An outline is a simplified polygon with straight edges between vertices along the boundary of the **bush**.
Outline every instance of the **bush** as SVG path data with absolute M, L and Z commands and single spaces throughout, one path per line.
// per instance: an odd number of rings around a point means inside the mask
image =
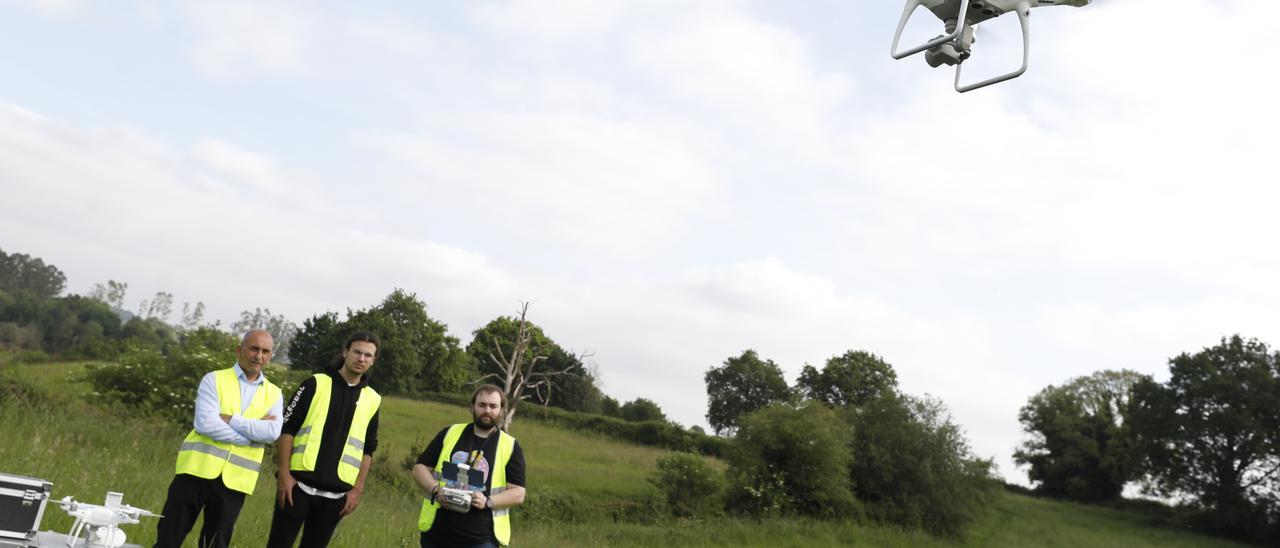
M 938 400 L 913 398 L 905 395 L 887 394 L 861 407 L 845 411 L 854 432 L 853 455 L 850 470 L 850 480 L 871 517 L 876 520 L 924 530 L 937 535 L 955 535 L 987 508 L 997 491 L 998 483 L 991 477 L 992 461 L 974 458 L 959 428 L 951 422 L 943 405 Z
M 520 523 L 547 526 L 558 526 L 568 524 L 609 523 L 653 524 L 658 522 L 661 515 L 656 509 L 665 504 L 656 491 L 647 491 L 633 498 L 598 498 L 580 492 L 547 488 L 529 490 L 523 504 L 518 508 Z
M 675 517 L 692 517 L 715 514 L 719 511 L 723 483 L 720 473 L 708 464 L 703 457 L 687 453 L 676 453 L 657 460 L 655 473 L 648 479 L 665 497 L 668 508 Z
M 651 400 L 644 398 L 638 398 L 622 405 L 620 409 L 620 416 L 625 420 L 635 422 L 660 421 L 666 421 L 665 415 L 657 404 Z
M 20 325 L 15 322 L 0 322 L 0 347 L 5 347 L 13 349 L 37 349 L 41 348 L 41 333 L 37 326 L 31 325 Z
M 730 484 L 735 486 L 729 496 L 732 511 L 761 516 L 777 513 L 809 515 L 819 517 L 849 517 L 857 515 L 858 511 L 848 475 L 840 472 L 849 469 L 851 436 L 846 425 L 837 412 L 815 402 L 809 402 L 797 408 L 786 405 L 776 405 L 751 413 L 740 421 L 730 458 Z
M 0 407 L 12 405 L 28 408 L 45 404 L 49 399 L 46 393 L 27 381 L 7 374 L 0 369 Z
M 86 375 L 98 398 L 109 403 L 121 405 L 148 415 L 158 416 L 178 424 L 189 424 L 193 416 L 195 394 L 199 381 L 207 372 L 228 367 L 236 361 L 234 351 L 235 341 L 231 336 L 212 329 L 205 328 L 190 332 L 179 344 L 171 346 L 167 354 L 149 347 L 135 347 L 123 355 L 118 364 L 89 366 Z
M 37 364 L 48 363 L 52 361 L 52 358 L 45 352 L 38 350 L 26 350 L 15 355 L 12 360 L 14 363 Z

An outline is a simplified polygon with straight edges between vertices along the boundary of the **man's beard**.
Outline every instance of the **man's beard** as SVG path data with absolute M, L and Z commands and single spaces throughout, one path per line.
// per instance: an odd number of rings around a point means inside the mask
M 489 429 L 495 427 L 497 423 L 496 419 L 488 415 L 473 415 L 473 424 L 480 429 Z M 489 419 L 486 424 L 485 419 Z

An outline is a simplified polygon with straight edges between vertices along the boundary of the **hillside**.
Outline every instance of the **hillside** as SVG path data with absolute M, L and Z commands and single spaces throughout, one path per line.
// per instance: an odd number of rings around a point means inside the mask
M 1014 494 L 1002 494 L 993 510 L 959 539 L 940 539 L 887 527 L 807 520 L 749 520 L 741 519 L 675 520 L 665 517 L 656 491 L 646 482 L 656 460 L 667 452 L 544 425 L 526 413 L 511 432 L 521 440 L 528 458 L 529 500 L 514 513 L 514 542 L 523 546 L 925 546 L 1240 546 L 1172 529 L 1143 514 L 1036 499 Z M 0 424 L 4 425 L 6 441 L 0 445 L 0 471 L 52 480 L 55 499 L 70 495 L 82 501 L 99 502 L 108 489 L 123 491 L 127 503 L 159 512 L 171 477 L 176 447 L 185 429 L 89 404 L 83 398 L 88 389 L 76 380 L 81 364 L 64 363 L 35 365 L 0 365 Z M 339 526 L 333 547 L 417 546 L 416 520 L 420 499 L 406 469 L 431 435 L 446 424 L 468 419 L 464 407 L 387 397 L 380 426 L 380 445 L 371 480 L 359 510 Z M 255 494 L 247 500 L 236 530 L 236 546 L 259 546 L 266 538 L 275 488 L 272 472 L 263 473 Z M 132 542 L 148 545 L 154 540 L 154 521 L 125 528 Z M 62 512 L 50 506 L 42 527 L 65 532 L 72 523 Z

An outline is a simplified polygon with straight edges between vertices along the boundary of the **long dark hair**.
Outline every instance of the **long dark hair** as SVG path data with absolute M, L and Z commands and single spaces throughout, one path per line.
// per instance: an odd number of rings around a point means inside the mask
M 340 369 L 344 363 L 343 353 L 350 349 L 351 344 L 355 342 L 365 342 L 372 343 L 375 347 L 375 358 L 380 350 L 380 340 L 377 335 L 369 331 L 356 331 L 350 335 L 344 344 L 342 350 L 337 353 L 331 361 L 330 368 L 335 369 Z

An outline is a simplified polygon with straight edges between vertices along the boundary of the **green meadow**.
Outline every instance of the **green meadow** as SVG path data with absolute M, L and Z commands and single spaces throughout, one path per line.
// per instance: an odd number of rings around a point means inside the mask
M 937 538 L 918 532 L 861 523 L 792 519 L 753 520 L 729 517 L 683 520 L 668 517 L 658 492 L 648 481 L 656 461 L 668 451 L 563 429 L 538 422 L 536 410 L 526 408 L 511 429 L 524 447 L 528 469 L 528 499 L 513 514 L 513 545 L 538 547 L 585 546 L 779 546 L 1170 547 L 1241 546 L 1237 544 L 1180 531 L 1151 513 L 1050 501 L 1011 493 L 1002 494 L 990 511 L 959 538 Z M 119 409 L 95 405 L 78 376 L 85 366 L 77 363 L 0 364 L 0 424 L 5 434 L 0 449 L 0 472 L 38 477 L 53 482 L 54 500 L 70 495 L 81 501 L 99 503 L 108 490 L 125 492 L 125 503 L 159 512 L 163 504 L 178 445 L 187 429 Z M 458 406 L 390 397 L 384 400 L 375 465 L 360 507 L 338 527 L 332 547 L 382 547 L 417 546 L 416 524 L 421 498 L 407 470 L 430 437 L 447 424 L 468 420 L 468 410 Z M 268 465 L 242 512 L 232 545 L 261 547 L 266 541 L 274 495 L 274 465 Z M 154 540 L 154 520 L 145 518 L 141 524 L 124 527 L 130 542 L 149 546 Z M 44 530 L 66 531 L 73 523 L 55 504 L 50 504 L 41 526 Z M 186 545 L 195 546 L 193 533 Z

